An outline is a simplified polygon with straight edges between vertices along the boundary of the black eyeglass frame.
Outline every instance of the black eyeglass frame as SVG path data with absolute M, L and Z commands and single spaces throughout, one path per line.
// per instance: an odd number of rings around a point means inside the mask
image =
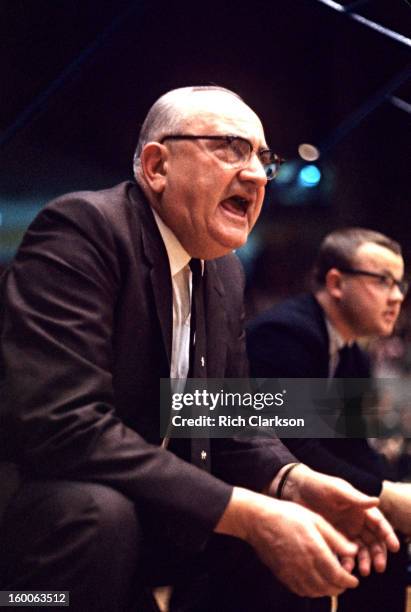
M 230 135 L 203 135 L 181 134 L 176 134 L 174 135 L 164 135 L 159 141 L 161 145 L 167 140 L 221 140 L 226 142 L 230 145 L 234 141 L 241 141 L 247 143 L 249 150 L 249 156 L 245 163 L 249 161 L 254 150 L 250 141 L 240 136 Z M 268 181 L 272 180 L 277 176 L 280 166 L 285 160 L 268 148 L 257 151 L 257 154 L 266 174 L 267 179 Z M 270 162 L 265 164 L 260 156 L 270 154 Z M 274 172 L 268 168 L 273 164 L 275 164 L 276 168 Z
M 357 275 L 361 275 L 370 277 L 378 279 L 382 282 L 387 283 L 386 287 L 390 290 L 396 285 L 404 297 L 406 295 L 409 287 L 409 282 L 406 280 L 398 280 L 389 274 L 385 274 L 368 271 L 360 269 L 350 268 L 338 268 L 339 271 L 346 274 Z

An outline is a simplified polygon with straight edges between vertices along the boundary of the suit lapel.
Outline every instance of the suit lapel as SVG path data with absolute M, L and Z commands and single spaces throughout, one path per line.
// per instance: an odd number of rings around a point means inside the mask
M 209 378 L 219 378 L 224 376 L 227 347 L 227 313 L 225 308 L 224 299 L 225 292 L 218 273 L 217 266 L 215 261 L 205 261 L 206 310 L 207 350 L 207 356 L 208 368 L 207 373 Z
M 138 186 L 142 201 L 135 200 L 138 206 L 141 220 L 143 251 L 150 270 L 150 280 L 153 291 L 154 301 L 157 316 L 169 365 L 171 365 L 172 331 L 172 292 L 171 277 L 168 258 L 166 250 L 149 205 Z M 215 261 L 205 261 L 205 288 L 206 296 L 205 300 L 206 318 L 208 377 L 224 377 L 227 348 L 227 315 L 224 298 L 225 292 L 218 273 L 218 268 Z
M 172 331 L 172 293 L 171 276 L 168 257 L 165 247 L 151 211 L 152 210 L 144 210 L 143 215 L 144 221 L 142 225 L 142 240 L 144 253 L 150 268 L 150 279 L 153 291 L 154 301 L 157 316 L 162 335 L 164 346 L 168 361 L 169 367 L 171 363 Z

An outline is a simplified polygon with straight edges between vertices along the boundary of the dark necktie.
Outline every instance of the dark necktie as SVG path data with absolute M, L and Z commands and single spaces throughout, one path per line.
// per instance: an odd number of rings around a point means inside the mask
M 200 379 L 207 377 L 207 369 L 206 356 L 207 352 L 206 333 L 206 326 L 204 280 L 202 272 L 202 265 L 200 259 L 191 259 L 190 266 L 192 273 L 192 289 L 191 312 L 190 339 L 190 356 L 189 377 Z M 210 443 L 208 438 L 191 438 L 191 462 L 196 465 L 208 471 L 211 471 L 210 452 Z
M 346 437 L 365 437 L 365 426 L 362 414 L 362 399 L 361 386 L 358 387 L 355 380 L 358 376 L 356 369 L 355 350 L 353 346 L 345 345 L 339 351 L 339 360 L 334 377 L 342 379 L 340 389 L 340 395 L 343 402 L 343 408 L 339 423 L 340 433 L 344 433 Z
M 192 272 L 192 291 L 191 310 L 190 343 L 189 378 L 207 378 L 206 350 L 206 326 L 205 313 L 204 290 L 204 281 L 202 273 L 202 267 L 200 259 L 191 259 L 189 264 Z
M 202 265 L 200 259 L 191 259 L 189 265 L 192 272 L 192 284 L 191 307 L 190 330 L 189 363 L 188 379 L 202 379 L 207 377 L 206 356 L 206 332 L 204 279 L 202 273 Z M 211 471 L 210 454 L 210 443 L 208 438 L 175 438 L 170 441 L 169 449 L 176 453 L 180 457 L 207 471 Z M 186 392 L 194 392 L 199 385 L 193 385 L 190 380 L 187 380 L 186 387 Z M 194 411 L 190 416 L 196 416 Z
M 340 348 L 338 352 L 339 357 L 337 366 L 335 371 L 334 378 L 350 378 L 353 374 L 352 369 L 352 365 L 353 349 L 347 344 Z

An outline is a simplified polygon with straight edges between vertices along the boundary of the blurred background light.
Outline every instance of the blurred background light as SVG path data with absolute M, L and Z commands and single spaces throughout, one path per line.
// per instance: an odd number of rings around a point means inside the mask
M 303 143 L 299 145 L 298 150 L 300 157 L 306 161 L 315 161 L 319 159 L 320 153 L 317 147 L 308 143 Z
M 321 179 L 321 173 L 317 166 L 310 164 L 303 167 L 300 171 L 298 176 L 298 180 L 301 185 L 305 187 L 310 187 L 310 188 L 314 187 L 318 185 Z

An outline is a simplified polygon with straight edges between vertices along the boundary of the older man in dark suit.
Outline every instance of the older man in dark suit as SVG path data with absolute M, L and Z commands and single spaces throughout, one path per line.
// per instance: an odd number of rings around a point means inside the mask
M 372 336 L 386 336 L 392 333 L 408 284 L 403 280 L 404 268 L 400 245 L 381 233 L 359 228 L 346 228 L 329 233 L 321 244 L 315 265 L 314 276 L 315 292 L 297 296 L 275 306 L 255 319 L 249 326 L 247 343 L 252 375 L 259 377 L 312 378 L 370 378 L 369 357 L 356 342 L 359 337 Z M 299 439 L 283 440 L 298 458 L 314 469 L 343 478 L 368 495 L 381 496 L 380 506 L 387 514 L 395 527 L 407 534 L 411 535 L 411 488 L 406 484 L 384 481 L 383 459 L 371 448 L 366 438 L 361 436 L 361 415 L 346 414 L 340 419 L 349 427 L 354 424 L 354 436 L 345 438 Z M 341 597 L 339 610 L 382 610 L 403 612 L 405 603 L 406 567 L 406 549 L 403 554 L 391 559 L 385 576 L 375 576 L 362 582 L 360 588 Z M 327 605 L 313 604 L 313 609 L 328 609 Z
M 135 161 L 136 184 L 128 182 L 106 191 L 69 194 L 47 205 L 28 230 L 16 258 L 2 280 L 2 389 L 3 459 L 17 463 L 23 482 L 6 509 L 0 530 L 1 588 L 13 590 L 71 590 L 71 607 L 77 610 L 143 610 L 138 601 L 144 586 L 188 577 L 197 563 L 211 570 L 206 596 L 190 609 L 225 610 L 289 610 L 288 592 L 279 586 L 272 574 L 300 595 L 336 594 L 358 583 L 345 567 L 357 548 L 320 516 L 297 504 L 273 499 L 260 493 L 274 491 L 295 458 L 278 441 L 214 440 L 211 448 L 174 441 L 161 443 L 159 436 L 159 378 L 170 376 L 184 381 L 187 376 L 244 377 L 247 371 L 242 323 L 242 271 L 232 250 L 244 244 L 261 210 L 266 182 L 275 175 L 277 157 L 268 149 L 259 117 L 234 93 L 217 87 L 197 87 L 171 91 L 154 104 L 142 128 Z M 333 504 L 343 523 L 357 521 L 358 533 L 370 527 L 378 539 L 396 545 L 395 538 L 371 499 L 336 481 L 321 481 L 301 466 L 292 471 L 303 504 L 308 488 L 316 510 Z M 195 343 L 190 328 L 192 268 L 203 294 L 204 321 L 196 320 Z M 199 325 L 205 325 L 205 337 L 199 353 Z M 237 575 L 236 589 L 227 576 Z

